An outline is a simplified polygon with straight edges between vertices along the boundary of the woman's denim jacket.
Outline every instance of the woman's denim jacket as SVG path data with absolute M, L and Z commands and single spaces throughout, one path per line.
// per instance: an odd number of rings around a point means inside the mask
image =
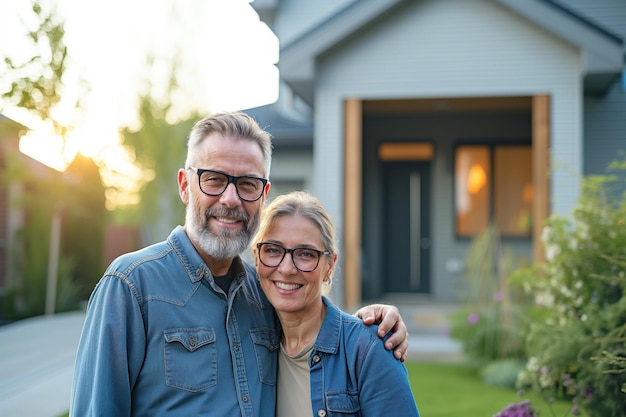
M 174 229 L 166 241 L 120 257 L 111 264 L 94 290 L 89 302 L 86 319 L 78 349 L 72 393 L 71 415 L 79 417 L 94 416 L 240 416 L 273 417 L 275 410 L 277 367 L 277 355 L 280 339 L 278 323 L 273 309 L 261 291 L 253 267 L 236 258 L 233 264 L 239 271 L 227 296 L 214 282 L 210 271 L 194 248 L 181 226 Z
M 364 326 L 362 320 L 341 311 L 328 299 L 324 297 L 324 302 L 327 307 L 326 314 L 312 352 L 309 357 L 312 415 L 317 417 L 352 416 L 419 417 L 419 413 L 411 391 L 405 366 L 383 347 L 384 341 L 377 336 L 377 326 Z

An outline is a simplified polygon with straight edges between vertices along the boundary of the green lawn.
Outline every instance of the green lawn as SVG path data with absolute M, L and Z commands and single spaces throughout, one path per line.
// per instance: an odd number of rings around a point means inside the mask
M 491 417 L 509 404 L 526 399 L 530 399 L 533 406 L 541 411 L 541 417 L 553 417 L 548 407 L 540 397 L 531 395 L 520 398 L 515 390 L 505 389 L 483 384 L 473 368 L 461 364 L 406 362 L 412 388 L 420 413 L 422 417 Z M 565 416 L 572 404 L 568 402 L 558 402 L 553 404 L 554 416 L 559 417 Z

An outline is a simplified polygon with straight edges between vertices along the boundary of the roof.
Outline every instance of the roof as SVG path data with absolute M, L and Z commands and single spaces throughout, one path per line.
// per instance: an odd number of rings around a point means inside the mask
M 493 0 L 548 31 L 583 50 L 584 61 L 585 88 L 586 92 L 603 93 L 624 70 L 624 44 L 622 39 L 570 10 L 549 0 Z M 349 37 L 365 26 L 383 18 L 389 13 L 413 0 L 360 0 L 350 4 L 340 11 L 281 49 L 279 67 L 282 79 L 300 96 L 308 103 L 312 105 L 314 96 L 315 62 L 318 56 Z
M 53 175 L 57 175 L 58 171 L 38 161 L 23 153 L 19 149 L 19 142 L 20 132 L 28 130 L 29 128 L 1 114 L 0 113 L 0 155 L 14 155 L 35 175 L 42 177 L 49 177 Z
M 306 121 L 302 121 L 286 116 L 278 111 L 278 107 L 274 104 L 271 104 L 247 110 L 245 112 L 254 118 L 260 126 L 268 131 L 272 136 L 272 140 L 274 147 L 282 150 L 289 149 L 312 148 L 313 128 L 311 123 Z

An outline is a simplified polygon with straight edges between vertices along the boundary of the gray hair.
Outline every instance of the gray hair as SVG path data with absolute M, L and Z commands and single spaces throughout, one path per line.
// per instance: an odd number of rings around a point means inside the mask
M 193 127 L 188 137 L 187 144 L 187 155 L 185 165 L 186 168 L 195 164 L 193 150 L 209 135 L 213 133 L 219 133 L 225 138 L 231 138 L 234 140 L 248 140 L 257 143 L 261 149 L 264 157 L 264 174 L 265 178 L 269 178 L 271 164 L 272 152 L 271 135 L 259 126 L 257 122 L 250 116 L 242 112 L 226 112 L 208 116 L 196 123 Z

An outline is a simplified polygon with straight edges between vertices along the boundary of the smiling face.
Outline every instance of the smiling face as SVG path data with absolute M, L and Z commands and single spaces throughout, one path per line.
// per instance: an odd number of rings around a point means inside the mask
M 178 174 L 179 192 L 182 200 L 186 205 L 185 230 L 198 251 L 210 267 L 213 260 L 230 260 L 244 251 L 248 246 L 251 238 L 258 228 L 260 211 L 271 185 L 267 184 L 260 199 L 253 202 L 244 201 L 239 198 L 234 183 L 229 184 L 224 192 L 218 196 L 208 196 L 200 190 L 198 176 L 193 169 L 181 169 Z M 193 167 L 219 171 L 229 175 L 264 177 L 264 160 L 262 151 L 258 144 L 249 140 L 225 138 L 218 133 L 211 133 L 193 149 Z M 222 273 L 212 269 L 214 274 Z
M 335 254 L 321 256 L 319 263 L 316 269 L 310 272 L 303 272 L 297 269 L 292 260 L 291 254 L 286 253 L 281 263 L 276 267 L 267 267 L 260 262 L 255 247 L 255 260 L 261 285 L 265 293 L 279 315 L 306 316 L 319 312 L 323 307 L 321 296 L 323 286 L 331 277 L 336 258 Z M 287 248 L 305 247 L 324 251 L 328 250 L 323 244 L 320 232 L 316 224 L 310 220 L 298 215 L 284 215 L 274 219 L 263 235 L 263 242 L 272 242 Z

